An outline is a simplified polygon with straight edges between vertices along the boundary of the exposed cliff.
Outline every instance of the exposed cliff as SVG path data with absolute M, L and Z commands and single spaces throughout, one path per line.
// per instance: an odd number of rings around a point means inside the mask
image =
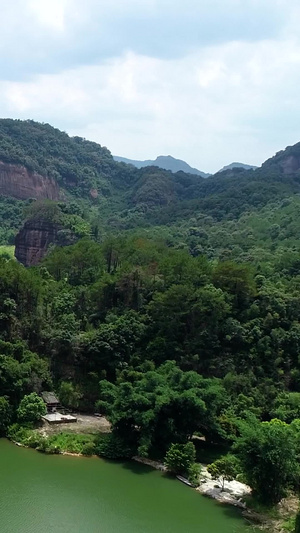
M 46 254 L 50 245 L 55 245 L 66 246 L 75 243 L 78 238 L 87 237 L 90 233 L 90 226 L 80 217 L 76 215 L 70 215 L 66 204 L 59 204 L 46 200 L 45 201 L 33 202 L 28 209 L 27 213 L 29 217 L 15 238 L 15 255 L 18 260 L 26 266 L 30 266 L 37 265 L 43 258 Z
M 29 198 L 44 199 L 59 200 L 60 196 L 60 190 L 58 184 L 53 180 L 34 172 L 29 172 L 24 166 L 5 163 L 0 160 L 0 195 L 11 196 L 18 199 L 24 200 Z
M 18 261 L 19 261 L 26 266 L 32 266 L 38 264 L 46 254 L 50 244 L 58 242 L 58 232 L 62 229 L 61 225 L 45 220 L 32 219 L 27 221 L 17 235 L 15 241 L 15 255 Z
M 262 166 L 263 170 L 270 168 L 273 170 L 277 168 L 285 175 L 293 174 L 299 172 L 300 168 L 300 142 L 292 146 L 289 146 L 284 150 L 277 152 L 276 155 L 264 162 Z

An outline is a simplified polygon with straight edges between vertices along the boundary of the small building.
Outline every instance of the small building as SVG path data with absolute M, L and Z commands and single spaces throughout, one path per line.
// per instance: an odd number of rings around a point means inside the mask
M 58 407 L 59 405 L 59 401 L 57 397 L 55 396 L 54 392 L 47 391 L 43 391 L 41 394 L 41 396 L 45 403 L 47 408 L 47 412 L 50 413 L 54 413 Z

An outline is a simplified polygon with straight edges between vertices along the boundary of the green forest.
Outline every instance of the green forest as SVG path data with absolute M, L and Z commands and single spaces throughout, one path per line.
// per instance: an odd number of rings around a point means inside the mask
M 48 125 L 27 121 L 0 120 L 0 159 L 5 162 L 24 165 L 30 170 L 55 179 L 63 189 L 66 198 L 56 203 L 18 200 L 4 196 L 0 197 L 1 245 L 13 245 L 15 236 L 25 220 L 33 216 L 58 218 L 77 237 L 70 246 L 53 246 L 38 266 L 26 268 L 0 248 L 0 427 L 2 434 L 48 451 L 55 448 L 54 444 L 31 440 L 30 428 L 43 412 L 38 395 L 42 390 L 55 390 L 66 407 L 88 413 L 101 412 L 111 421 L 112 431 L 106 438 L 76 442 L 75 448 L 112 458 L 139 456 L 165 459 L 172 472 L 195 476 L 195 461 L 204 462 L 210 446 L 224 451 L 211 469 L 213 474 L 233 479 L 238 473 L 251 487 L 258 500 L 269 505 L 275 504 L 291 490 L 298 491 L 300 480 L 300 245 L 299 237 L 300 171 L 287 172 L 283 163 L 287 158 L 300 156 L 300 143 L 278 154 L 257 170 L 229 170 L 206 179 L 181 172 L 175 174 L 153 167 L 140 169 L 114 162 L 108 149 L 80 138 L 71 138 Z M 96 198 L 89 196 L 91 187 L 99 192 Z

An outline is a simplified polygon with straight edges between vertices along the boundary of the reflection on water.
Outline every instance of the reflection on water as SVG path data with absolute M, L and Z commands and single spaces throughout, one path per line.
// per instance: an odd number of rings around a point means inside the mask
M 48 456 L 35 451 L 19 448 L 3 439 L 0 442 L 0 533 L 216 533 L 244 533 L 248 530 L 236 509 L 219 504 L 204 497 L 179 482 L 165 476 L 161 473 L 135 463 L 115 463 L 93 458 L 77 458 L 62 456 Z

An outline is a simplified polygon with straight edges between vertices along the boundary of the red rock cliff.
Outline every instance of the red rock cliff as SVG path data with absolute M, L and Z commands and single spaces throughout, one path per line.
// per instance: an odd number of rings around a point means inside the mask
M 40 175 L 34 172 L 29 172 L 24 166 L 4 163 L 0 161 L 0 195 L 10 196 L 22 200 L 30 198 L 42 199 L 59 200 L 60 198 L 60 192 L 59 187 L 55 181 L 51 179 Z
M 37 265 L 43 258 L 46 255 L 49 245 L 57 242 L 58 232 L 62 229 L 60 225 L 44 220 L 31 220 L 27 221 L 17 235 L 15 241 L 15 255 L 18 261 L 27 266 Z

